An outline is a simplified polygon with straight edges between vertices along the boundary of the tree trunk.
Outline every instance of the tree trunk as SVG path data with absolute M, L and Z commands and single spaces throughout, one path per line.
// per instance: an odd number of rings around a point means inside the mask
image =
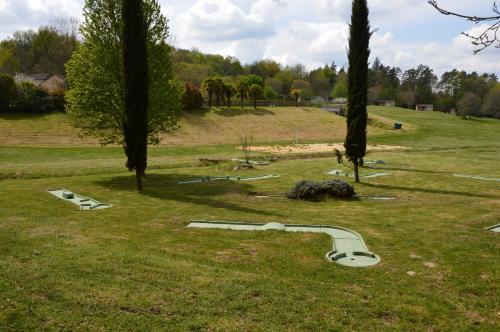
M 358 183 L 360 182 L 359 171 L 359 164 L 357 160 L 353 162 L 354 166 L 354 170 L 355 182 Z
M 139 171 L 141 170 L 137 169 L 136 170 L 136 178 L 137 190 L 140 192 L 144 191 L 143 190 L 143 178 L 144 174 Z
M 241 107 L 243 110 L 244 106 L 244 97 L 240 97 L 241 103 Z
M 208 104 L 210 110 L 212 107 L 212 94 L 210 91 L 208 94 Z
M 258 99 L 254 98 L 254 109 L 257 109 L 257 100 Z

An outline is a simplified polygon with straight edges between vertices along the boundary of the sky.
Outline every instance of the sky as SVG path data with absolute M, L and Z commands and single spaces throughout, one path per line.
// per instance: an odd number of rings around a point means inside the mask
M 339 66 L 347 66 L 346 50 L 348 42 L 348 22 L 350 18 L 351 0 L 158 0 L 162 7 L 162 12 L 170 21 L 171 42 L 177 47 L 189 49 L 195 48 L 203 52 L 234 56 L 247 63 L 262 59 L 272 59 L 286 65 L 303 64 L 309 69 L 334 62 Z M 473 54 L 474 46 L 460 32 L 478 33 L 483 26 L 456 18 L 439 15 L 425 0 L 369 0 L 371 26 L 376 31 L 371 40 L 372 59 L 378 56 L 385 65 L 397 66 L 405 70 L 423 64 L 430 66 L 439 75 L 448 70 L 456 69 L 500 74 L 500 49 L 490 48 L 477 55 Z M 49 24 L 58 17 L 76 17 L 83 21 L 82 10 L 85 0 L 0 0 L 0 38 L 4 39 L 16 31 L 32 29 Z M 490 15 L 494 0 L 439 0 L 440 5 L 448 9 L 478 15 Z

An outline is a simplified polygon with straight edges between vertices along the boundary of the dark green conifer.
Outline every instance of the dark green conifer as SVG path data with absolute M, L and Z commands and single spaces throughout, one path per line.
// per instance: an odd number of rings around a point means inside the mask
M 127 157 L 127 168 L 131 171 L 135 170 L 138 190 L 142 192 L 143 188 L 142 178 L 145 174 L 147 163 L 148 121 L 148 104 L 149 92 L 148 69 L 147 46 L 147 25 L 145 21 L 143 4 L 143 0 L 123 0 L 122 14 L 123 20 L 123 45 L 124 67 L 125 89 L 125 114 L 126 118 L 124 122 L 124 147 Z
M 354 167 L 356 183 L 360 181 L 359 176 L 359 166 L 363 166 L 363 159 L 366 153 L 367 119 L 368 121 L 367 108 L 368 74 L 368 62 L 370 54 L 369 43 L 371 36 L 369 21 L 369 12 L 367 4 L 367 0 L 353 0 L 349 42 L 348 58 L 349 62 L 348 79 L 348 99 L 347 122 L 347 134 L 345 142 L 346 154 L 347 158 L 353 163 Z

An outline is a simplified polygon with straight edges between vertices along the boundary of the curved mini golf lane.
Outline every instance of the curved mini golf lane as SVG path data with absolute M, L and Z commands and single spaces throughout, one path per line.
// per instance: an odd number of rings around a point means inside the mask
M 360 234 L 351 230 L 333 226 L 295 225 L 287 225 L 275 222 L 266 224 L 242 223 L 229 222 L 223 221 L 219 222 L 201 221 L 192 221 L 187 227 L 192 228 L 215 229 L 220 229 L 244 231 L 262 231 L 273 230 L 289 232 L 321 233 L 331 235 L 333 243 L 333 250 L 328 252 L 326 255 L 327 260 L 346 266 L 353 267 L 363 267 L 374 266 L 380 262 L 380 257 L 369 251 Z

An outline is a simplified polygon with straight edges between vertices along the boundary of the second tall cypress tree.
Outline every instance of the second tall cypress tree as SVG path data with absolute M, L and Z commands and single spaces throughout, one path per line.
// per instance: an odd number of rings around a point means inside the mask
M 346 154 L 347 158 L 353 163 L 354 167 L 356 183 L 360 181 L 359 174 L 359 166 L 363 166 L 363 159 L 366 153 L 367 119 L 368 121 L 367 110 L 368 72 L 368 62 L 370 54 L 369 43 L 371 36 L 369 21 L 369 12 L 366 0 L 353 0 L 352 7 L 352 14 L 350 28 L 349 46 L 348 57 L 349 62 L 348 79 L 348 99 L 347 122 L 347 134 L 345 142 Z
M 142 181 L 147 165 L 148 112 L 149 87 L 148 70 L 147 45 L 147 28 L 144 16 L 143 0 L 123 0 L 122 14 L 123 20 L 123 48 L 124 62 L 125 96 L 126 119 L 124 119 L 124 146 L 127 157 L 127 168 L 131 171 L 135 170 L 138 190 L 142 192 L 143 186 Z

